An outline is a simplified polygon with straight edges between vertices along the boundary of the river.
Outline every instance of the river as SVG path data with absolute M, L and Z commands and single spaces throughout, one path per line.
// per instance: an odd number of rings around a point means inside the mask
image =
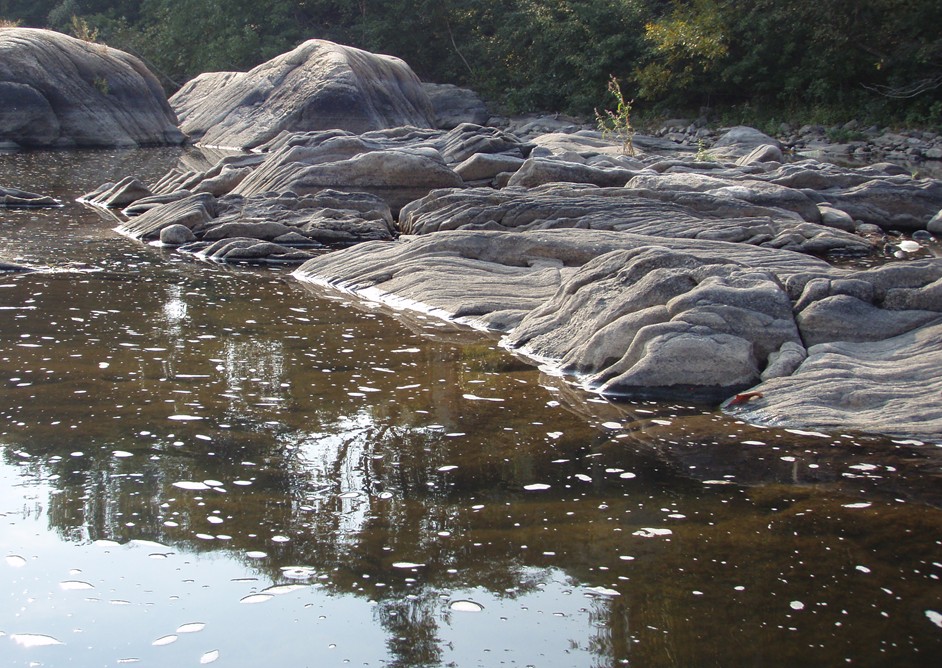
M 613 404 L 550 376 L 501 348 L 498 339 L 301 284 L 284 268 L 226 267 L 136 242 L 113 233 L 114 221 L 72 200 L 101 183 L 131 174 L 153 181 L 183 156 L 181 149 L 0 154 L 0 184 L 62 198 L 62 209 L 0 211 L 0 258 L 44 268 L 32 274 L 0 274 L 0 558 L 0 664 L 7 666 L 540 666 L 930 666 L 942 655 L 942 491 L 939 484 L 940 443 L 750 427 L 705 406 L 646 402 Z

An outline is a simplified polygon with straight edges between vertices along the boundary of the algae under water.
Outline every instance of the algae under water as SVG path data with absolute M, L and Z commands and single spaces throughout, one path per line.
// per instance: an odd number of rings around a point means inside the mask
M 0 155 L 0 183 L 63 198 L 62 209 L 0 211 L 0 257 L 47 268 L 36 273 L 0 275 L 0 571 L 7 593 L 0 597 L 0 661 L 3 665 L 438 666 L 933 665 L 942 652 L 942 520 L 937 443 L 749 427 L 702 406 L 607 402 L 550 377 L 501 349 L 496 340 L 423 317 L 408 317 L 297 283 L 286 270 L 222 267 L 120 238 L 108 220 L 70 200 L 102 182 L 133 173 L 151 180 L 188 154 L 175 149 Z

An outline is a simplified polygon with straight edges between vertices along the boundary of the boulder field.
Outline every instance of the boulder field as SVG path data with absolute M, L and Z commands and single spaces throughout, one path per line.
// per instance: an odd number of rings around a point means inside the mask
M 776 141 L 751 128 L 733 128 L 717 141 L 708 157 L 659 139 L 637 136 L 634 156 L 592 131 L 534 123 L 524 132 L 483 124 L 480 107 L 466 95 L 422 87 L 401 61 L 327 44 L 309 43 L 244 75 L 207 74 L 173 102 L 185 126 L 204 143 L 253 148 L 224 156 L 208 169 L 177 169 L 150 185 L 129 177 L 86 194 L 81 201 L 116 211 L 119 231 L 141 241 L 156 242 L 218 261 L 294 263 L 296 278 L 403 310 L 419 311 L 499 334 L 505 347 L 608 397 L 705 401 L 754 423 L 807 428 L 851 430 L 942 440 L 942 261 L 934 234 L 942 233 L 942 181 L 918 178 L 890 163 L 851 168 L 813 160 L 787 161 Z M 326 62 L 339 99 L 304 106 L 315 93 L 300 82 L 307 68 L 319 72 Z M 350 104 L 349 126 L 341 128 L 336 109 Z M 429 93 L 440 94 L 434 110 Z

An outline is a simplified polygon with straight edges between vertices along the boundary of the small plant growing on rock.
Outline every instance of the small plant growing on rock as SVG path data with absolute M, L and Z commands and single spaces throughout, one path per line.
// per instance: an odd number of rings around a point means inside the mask
M 696 162 L 711 162 L 715 160 L 714 156 L 707 150 L 706 142 L 700 137 L 697 142 L 697 151 L 694 158 Z
M 617 137 L 622 143 L 622 150 L 625 155 L 634 155 L 633 139 L 634 129 L 631 124 L 631 115 L 633 100 L 625 100 L 619 82 L 615 76 L 611 76 L 607 88 L 609 93 L 615 98 L 616 106 L 615 110 L 606 109 L 601 112 L 596 108 L 595 112 L 598 128 L 604 138 Z
M 7 28 L 12 28 L 19 27 L 21 21 L 16 21 L 4 19 L 0 18 L 0 29 Z
M 99 76 L 94 79 L 93 84 L 96 89 L 103 95 L 108 95 L 110 92 L 110 87 L 107 78 L 101 77 Z
M 90 26 L 84 18 L 74 15 L 71 18 L 71 27 L 73 35 L 77 38 L 84 41 L 92 43 L 97 43 L 99 39 L 99 32 L 98 28 Z

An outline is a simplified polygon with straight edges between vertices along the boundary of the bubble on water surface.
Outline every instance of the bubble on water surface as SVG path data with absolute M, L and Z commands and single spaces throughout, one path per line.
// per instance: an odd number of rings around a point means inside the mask
M 26 648 L 30 648 L 57 645 L 63 645 L 64 643 L 51 636 L 40 634 L 12 634 L 9 638 L 22 647 Z
M 586 482 L 592 482 L 592 477 L 586 474 L 580 474 L 582 473 L 578 474 L 575 474 L 574 478 L 575 477 L 580 480 Z
M 266 552 L 260 551 L 246 551 L 246 557 L 253 559 L 262 559 L 268 556 Z
M 121 450 L 116 450 L 112 452 L 113 456 L 117 458 L 125 458 L 132 457 L 133 453 Z
M 204 419 L 204 417 L 185 414 L 177 414 L 168 416 L 167 420 L 180 421 L 199 421 Z
M 205 628 L 206 624 L 202 622 L 190 622 L 192 623 L 187 623 L 180 626 L 176 629 L 176 632 L 183 634 L 200 632 Z
M 842 507 L 850 509 L 862 509 L 871 507 L 872 504 L 868 502 L 858 502 L 860 503 L 843 504 Z
M 203 654 L 200 658 L 199 663 L 202 665 L 212 663 L 219 659 L 220 653 L 218 650 L 213 650 Z
M 290 541 L 290 538 L 286 536 L 280 535 L 276 535 L 271 538 L 272 542 L 279 543 L 285 543 Z
M 305 580 L 315 578 L 318 572 L 313 568 L 304 566 L 287 566 L 280 569 L 284 577 L 293 580 Z
M 942 628 L 942 613 L 932 610 L 926 610 L 925 613 L 926 617 L 930 620 L 930 622 L 939 627 Z
M 437 469 L 438 472 L 445 472 L 454 470 L 458 468 L 458 466 L 456 465 L 444 465 L 446 466 L 442 466 Z
M 637 477 L 638 476 L 634 473 L 630 472 L 623 472 L 625 473 L 621 473 L 619 477 L 622 479 L 633 479 Z
M 270 594 L 274 596 L 288 594 L 297 591 L 308 589 L 310 585 L 302 584 L 283 584 L 279 585 L 275 585 L 266 588 L 260 593 L 265 594 Z
M 8 555 L 5 559 L 7 564 L 12 567 L 17 568 L 25 566 L 27 564 L 27 560 L 23 557 L 18 555 Z
M 392 568 L 403 569 L 410 569 L 422 567 L 426 565 L 421 563 L 405 562 L 396 562 L 392 564 Z
M 207 479 L 202 482 L 210 487 L 223 487 L 224 483 L 220 481 L 211 479 Z
M 59 582 L 60 589 L 67 591 L 84 590 L 93 589 L 95 586 L 87 582 L 74 580 L 72 580 Z
M 468 612 L 475 613 L 484 611 L 484 606 L 471 600 L 455 600 L 450 603 L 449 608 L 450 610 L 458 612 Z
M 550 489 L 551 485 L 542 483 L 535 483 L 533 484 L 525 485 L 523 489 L 529 491 L 540 491 Z
M 610 597 L 620 596 L 620 592 L 616 591 L 616 590 L 600 586 L 595 587 L 590 587 L 586 589 L 586 592 L 591 595 Z
M 633 535 L 647 538 L 654 537 L 667 536 L 673 533 L 671 529 L 653 528 L 643 528 L 632 533 Z
M 603 422 L 601 426 L 607 429 L 617 430 L 622 428 L 621 423 L 610 421 L 606 422 Z
M 799 611 L 804 610 L 805 606 L 803 602 L 796 600 L 789 603 L 790 608 L 794 610 Z
M 256 604 L 265 602 L 275 597 L 271 594 L 263 594 L 259 593 L 246 596 L 240 599 L 240 603 L 249 604 Z
M 212 524 L 221 524 L 225 521 L 221 517 L 214 515 L 212 515 L 207 517 L 207 521 Z
M 472 394 L 463 394 L 463 398 L 472 401 L 504 402 L 506 400 L 502 398 L 490 397 L 483 397 Z
M 808 431 L 796 429 L 785 429 L 786 432 L 801 436 L 807 436 L 823 438 L 830 438 L 828 435 L 820 432 L 812 431 Z
M 857 565 L 856 570 L 863 573 L 868 574 L 872 572 L 871 569 L 865 566 L 861 565 Z
M 182 489 L 194 491 L 203 491 L 211 488 L 203 482 L 185 481 L 172 482 L 172 486 Z
M 165 646 L 174 643 L 178 640 L 178 636 L 172 634 L 170 635 L 163 636 L 157 639 L 152 642 L 152 646 Z

